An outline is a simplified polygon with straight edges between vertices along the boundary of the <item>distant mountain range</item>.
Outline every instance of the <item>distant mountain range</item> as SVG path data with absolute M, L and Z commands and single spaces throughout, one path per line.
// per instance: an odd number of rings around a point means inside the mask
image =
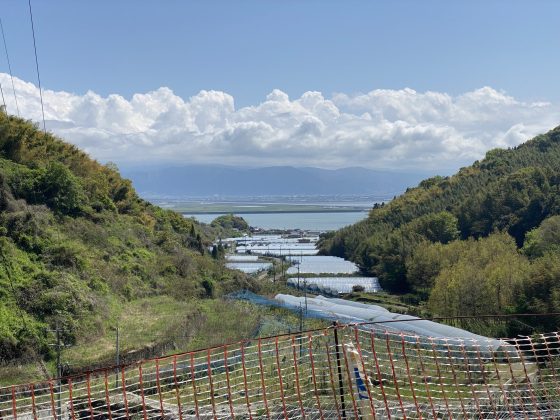
M 121 175 L 131 179 L 138 192 L 145 197 L 191 197 L 219 195 L 232 197 L 255 196 L 310 195 L 368 195 L 391 196 L 402 193 L 407 187 L 416 186 L 420 181 L 434 173 L 422 172 L 404 172 L 373 170 L 357 167 L 330 170 L 317 168 L 284 166 L 253 168 L 243 168 L 214 165 L 190 165 L 192 166 L 158 167 L 121 167 Z

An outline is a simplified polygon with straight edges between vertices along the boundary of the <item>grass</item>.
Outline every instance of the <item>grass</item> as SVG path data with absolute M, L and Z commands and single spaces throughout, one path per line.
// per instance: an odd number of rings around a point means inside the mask
M 76 345 L 67 349 L 63 353 L 63 357 L 73 370 L 86 368 L 108 363 L 114 359 L 116 343 L 116 327 L 119 326 L 119 337 L 121 353 L 124 354 L 153 346 L 163 339 L 168 340 L 173 338 L 181 324 L 190 317 L 194 316 L 194 302 L 179 301 L 169 296 L 158 296 L 145 298 L 125 304 L 114 309 L 116 313 L 106 324 L 104 331 L 100 331 L 97 337 L 82 337 Z
M 299 319 L 296 313 L 282 309 L 261 307 L 242 301 L 215 299 L 179 301 L 168 296 L 154 296 L 123 304 L 114 303 L 107 315 L 107 320 L 103 328 L 99 330 L 97 335 L 81 337 L 75 345 L 63 350 L 62 361 L 69 374 L 115 364 L 116 354 L 116 326 L 118 322 L 119 332 L 120 362 L 127 363 L 141 359 L 200 349 L 259 336 L 266 336 L 299 330 Z M 25 383 L 45 379 L 44 375 L 36 363 L 29 362 L 24 364 L 0 366 L 0 386 Z M 265 280 L 263 284 L 263 293 L 270 295 L 289 290 L 280 284 L 273 284 Z M 305 329 L 326 325 L 323 321 L 306 319 L 302 327 Z M 54 360 L 46 364 L 50 376 L 55 376 L 56 369 Z
M 33 382 L 39 378 L 42 378 L 42 373 L 38 365 L 34 363 L 27 363 L 23 364 L 15 364 L 4 366 L 0 366 L 0 387 L 8 386 L 13 384 Z
M 116 364 L 116 327 L 119 326 L 120 363 L 127 363 L 142 359 L 210 347 L 229 342 L 239 341 L 245 339 L 299 330 L 299 319 L 297 314 L 287 310 L 257 306 L 241 301 L 218 299 L 197 299 L 179 300 L 167 295 L 161 295 L 142 298 L 127 302 L 112 300 L 107 306 L 104 320 L 100 323 L 96 333 L 80 336 L 72 346 L 63 349 L 62 360 L 66 374 L 78 372 Z M 46 376 L 37 363 L 32 362 L 33 358 L 28 357 L 26 363 L 0 366 L 0 386 L 25 383 L 46 379 Z M 278 293 L 299 294 L 285 285 L 285 278 L 273 283 L 271 275 L 259 280 L 260 286 L 259 293 L 272 298 Z M 322 321 L 305 319 L 303 329 L 327 325 Z M 54 359 L 45 363 L 50 377 L 56 376 L 56 367 Z

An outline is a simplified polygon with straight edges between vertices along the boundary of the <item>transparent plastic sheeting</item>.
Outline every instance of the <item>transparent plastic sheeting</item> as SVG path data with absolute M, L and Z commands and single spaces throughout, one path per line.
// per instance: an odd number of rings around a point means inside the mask
M 300 256 L 305 255 L 315 255 L 319 252 L 316 248 L 316 243 L 319 238 L 315 236 L 300 237 L 294 238 L 287 238 L 280 235 L 258 235 L 258 236 L 235 238 L 230 238 L 237 243 L 236 252 L 239 254 L 245 254 L 247 253 L 261 255 L 286 256 L 296 255 Z
M 276 250 L 280 250 L 280 248 L 284 249 L 291 250 L 293 255 L 298 255 L 299 251 L 309 250 L 316 249 L 315 244 L 292 244 L 281 246 L 275 243 L 273 244 L 258 244 L 250 246 L 248 244 L 247 246 L 243 245 L 237 246 L 237 250 L 241 252 L 244 250 L 269 250 L 267 249 Z
M 243 254 L 249 252 L 252 254 L 262 255 L 281 256 L 290 256 L 297 255 L 310 256 L 318 254 L 319 250 L 314 248 L 305 249 L 283 248 L 270 248 L 266 247 L 262 248 L 253 248 L 237 247 L 236 251 L 239 254 Z
M 243 248 L 250 249 L 281 249 L 279 248 L 295 250 L 315 249 L 315 243 L 309 243 L 299 244 L 295 243 L 285 244 L 284 245 L 276 243 L 259 243 L 252 245 L 238 245 L 237 249 Z
M 373 293 L 381 291 L 378 278 L 374 277 L 315 277 L 299 278 L 289 278 L 287 284 L 293 287 L 300 288 L 306 288 L 311 291 L 321 292 L 324 290 L 329 292 L 329 294 L 339 294 L 352 292 L 354 286 L 362 286 L 365 292 Z
M 292 266 L 287 270 L 287 274 L 297 274 L 298 272 L 302 274 L 320 274 L 324 273 L 341 274 L 353 274 L 359 271 L 358 267 L 353 263 L 338 257 L 326 256 L 291 256 L 290 260 L 296 264 L 296 266 Z
M 229 262 L 257 262 L 259 258 L 258 256 L 246 255 L 233 255 L 229 254 L 231 255 L 226 255 L 226 260 Z
M 315 245 L 318 240 L 318 237 L 290 238 L 284 238 L 276 236 L 262 236 L 260 237 L 252 237 L 238 238 L 235 242 L 238 247 L 248 247 L 246 248 L 264 247 L 268 246 L 276 248 L 307 248 Z
M 305 307 L 315 313 L 327 313 L 331 319 L 351 319 L 361 322 L 367 321 L 379 323 L 390 321 L 389 323 L 379 326 L 384 329 L 389 329 L 398 333 L 416 334 L 422 336 L 438 339 L 450 340 L 467 338 L 490 343 L 495 347 L 501 346 L 502 342 L 477 335 L 465 330 L 412 316 L 393 313 L 380 306 L 320 296 L 314 298 L 310 297 L 298 297 L 290 295 L 279 294 L 274 297 L 286 307 L 294 309 Z
M 228 238 L 224 241 L 231 242 L 235 242 L 238 244 L 247 244 L 247 245 L 263 243 L 276 244 L 292 244 L 313 243 L 317 242 L 320 238 L 317 236 L 287 237 L 284 237 L 280 235 L 256 235 L 252 236 L 248 236 L 233 238 Z
M 226 263 L 226 268 L 238 270 L 248 274 L 252 274 L 267 270 L 272 267 L 272 263 L 246 262 L 248 263 L 238 262 L 232 262 L 230 263 Z
M 560 417 L 560 336 L 556 333 L 511 339 L 503 346 L 484 356 L 481 349 L 490 347 L 487 340 L 464 339 L 437 343 L 431 338 L 387 332 L 373 332 L 368 325 L 340 325 L 318 330 L 241 342 L 144 361 L 127 366 L 100 370 L 62 379 L 0 388 L 0 419 L 90 419 L 94 420 L 141 419 L 319 419 L 551 419 Z

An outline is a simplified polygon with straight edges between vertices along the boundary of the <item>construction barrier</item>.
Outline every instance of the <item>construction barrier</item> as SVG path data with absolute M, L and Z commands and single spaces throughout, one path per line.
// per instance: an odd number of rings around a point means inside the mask
M 560 341 L 557 333 L 501 341 L 502 346 L 474 340 L 444 340 L 384 331 L 367 324 L 336 325 L 329 328 L 235 343 L 207 349 L 142 361 L 128 366 L 114 367 L 34 384 L 16 385 L 0 389 L 0 419 L 27 420 L 44 419 L 180 419 L 331 419 L 411 419 L 432 418 L 436 419 L 498 418 L 551 419 L 560 418 Z

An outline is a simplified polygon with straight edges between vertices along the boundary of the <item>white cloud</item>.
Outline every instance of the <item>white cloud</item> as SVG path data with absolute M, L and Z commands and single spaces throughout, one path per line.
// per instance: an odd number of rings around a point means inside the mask
M 101 96 L 91 91 L 83 95 L 46 90 L 44 94 L 47 128 L 85 150 L 98 160 L 125 163 L 143 162 L 212 163 L 254 166 L 277 165 L 305 165 L 327 167 L 362 166 L 376 168 L 453 169 L 482 157 L 487 150 L 496 147 L 512 147 L 559 124 L 560 107 L 554 104 L 539 102 L 531 103 L 520 101 L 502 92 L 486 87 L 457 96 L 436 92 L 419 93 L 411 89 L 395 90 L 377 90 L 353 96 L 341 93 L 327 99 L 319 92 L 306 92 L 300 98 L 294 99 L 276 88 L 260 104 L 236 109 L 233 96 L 221 91 L 202 91 L 187 100 L 180 98 L 168 88 L 163 87 L 155 91 L 134 95 L 130 101 L 118 95 Z M 22 116 L 38 121 L 41 117 L 37 87 L 15 78 L 16 91 Z M 15 113 L 14 95 L 5 92 L 8 111 Z M 0 73 L 0 81 L 5 88 L 11 86 L 7 75 Z

